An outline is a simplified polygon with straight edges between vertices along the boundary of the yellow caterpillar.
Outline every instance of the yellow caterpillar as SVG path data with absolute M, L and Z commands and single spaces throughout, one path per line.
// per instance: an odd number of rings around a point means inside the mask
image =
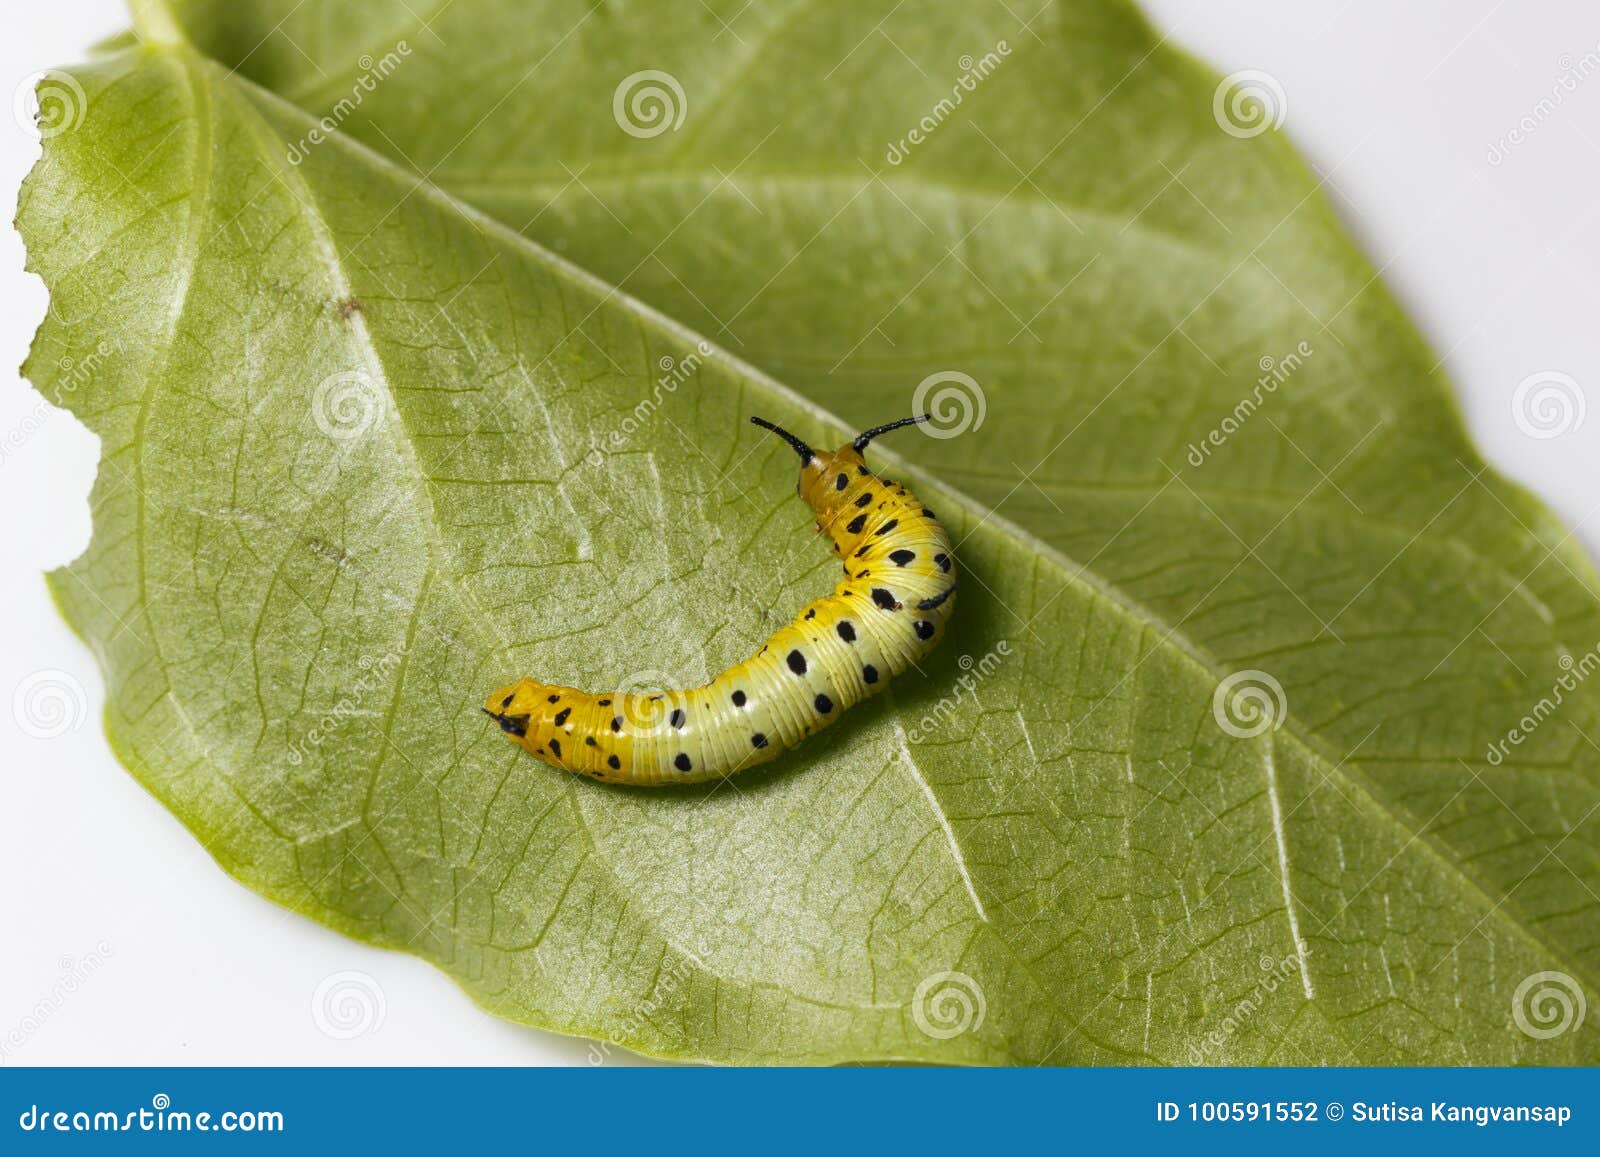
M 776 632 L 756 654 L 702 687 L 637 694 L 594 694 L 524 678 L 491 694 L 483 708 L 512 740 L 553 767 L 631 786 L 690 783 L 728 776 L 771 759 L 827 725 L 855 703 L 874 694 L 937 644 L 954 606 L 956 579 L 950 539 L 932 512 L 904 488 L 874 475 L 864 463 L 863 452 L 878 434 L 930 418 L 926 413 L 870 429 L 831 454 L 818 454 L 793 434 L 759 417 L 750 421 L 777 434 L 796 450 L 802 462 L 798 494 L 814 508 L 819 532 L 828 534 L 844 563 L 845 577 L 832 595 L 809 604 L 793 623 Z

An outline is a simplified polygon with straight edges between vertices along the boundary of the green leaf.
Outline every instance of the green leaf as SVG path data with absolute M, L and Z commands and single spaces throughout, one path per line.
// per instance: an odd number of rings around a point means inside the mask
M 598 3 L 462 0 L 420 17 L 404 4 L 191 3 L 139 9 L 146 40 L 80 69 L 83 123 L 48 139 L 18 220 L 54 301 L 26 370 L 104 439 L 92 548 L 52 586 L 107 671 L 109 736 L 125 763 L 249 886 L 345 932 L 433 959 L 492 1012 L 660 1055 L 737 1061 L 1567 1063 L 1600 1059 L 1595 1023 L 1537 1032 L 1549 985 L 1600 992 L 1600 680 L 1600 581 L 1549 513 L 1487 469 L 1466 439 L 1442 378 L 1279 135 L 1232 136 L 1213 115 L 1217 78 L 1156 40 L 1126 4 L 699 4 L 618 16 Z M 743 421 L 761 412 L 821 440 L 908 411 L 917 384 L 935 373 L 969 374 L 985 397 L 985 422 L 948 441 L 906 435 L 882 456 L 952 524 L 969 585 L 935 662 L 773 768 L 706 791 L 640 793 L 566 779 L 516 753 L 476 713 L 485 689 L 521 672 L 597 688 L 656 670 L 693 683 L 741 657 L 831 578 L 784 456 Z M 685 94 L 681 126 L 641 138 L 613 114 L 619 85 L 646 69 L 669 74 Z M 1005 56 L 898 166 L 884 154 L 1002 39 Z M 359 80 L 393 53 L 399 63 L 369 90 Z

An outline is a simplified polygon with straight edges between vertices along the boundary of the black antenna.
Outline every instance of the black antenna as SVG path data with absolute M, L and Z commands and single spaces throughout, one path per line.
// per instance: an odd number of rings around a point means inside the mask
M 901 427 L 931 420 L 932 414 L 924 413 L 875 427 L 864 432 L 857 436 L 852 445 L 858 453 L 864 452 L 870 442 L 877 436 Z
M 754 424 L 773 432 L 790 444 L 800 456 L 803 464 L 809 463 L 815 456 L 811 448 L 799 438 L 773 423 L 759 417 L 751 416 L 750 421 Z

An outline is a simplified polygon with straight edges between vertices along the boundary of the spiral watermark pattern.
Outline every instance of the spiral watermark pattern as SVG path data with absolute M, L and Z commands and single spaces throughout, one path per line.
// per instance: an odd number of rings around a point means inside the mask
M 1275 77 L 1263 70 L 1247 69 L 1232 73 L 1222 79 L 1213 95 L 1213 116 L 1219 127 L 1230 136 L 1242 139 L 1252 138 L 1282 126 L 1287 114 L 1287 98 L 1283 87 Z
M 13 109 L 15 122 L 26 134 L 37 140 L 47 139 L 74 130 L 82 124 L 87 111 L 88 100 L 83 88 L 71 74 L 57 70 L 44 70 L 25 77 L 14 90 Z
M 641 139 L 649 139 L 680 128 L 687 116 L 688 100 L 681 83 L 670 73 L 653 68 L 629 74 L 619 84 L 613 94 L 613 116 L 618 126 L 629 135 Z
M 924 1034 L 937 1040 L 946 1040 L 980 1029 L 986 1016 L 986 1002 L 981 987 L 975 979 L 965 973 L 949 971 L 934 974 L 924 979 L 916 989 L 912 1009 L 913 1020 Z
M 1525 977 L 1515 990 L 1511 1002 L 1512 1018 L 1518 1029 L 1528 1037 L 1541 1040 L 1550 1039 L 1580 1028 L 1586 1016 L 1586 999 L 1583 989 L 1573 977 L 1560 971 L 1540 971 Z
M 313 415 L 317 425 L 324 435 L 342 441 L 358 439 L 369 430 L 379 414 L 380 400 L 378 389 L 365 370 L 350 370 L 331 375 L 318 383 L 313 400 Z
M 1571 375 L 1556 370 L 1546 370 L 1528 376 L 1517 385 L 1512 401 L 1512 413 L 1518 429 L 1527 436 L 1538 439 L 1552 439 L 1577 431 L 1585 421 L 1587 405 L 1583 389 Z
M 35 739 L 53 739 L 79 729 L 88 715 L 88 701 L 86 692 L 80 681 L 69 672 L 51 668 L 33 672 L 22 679 L 13 691 L 12 710 L 14 721 L 23 733 Z
M 1213 697 L 1212 711 L 1218 726 L 1229 735 L 1242 739 L 1253 738 L 1280 727 L 1287 716 L 1287 703 L 1284 689 L 1277 679 L 1267 672 L 1255 669 L 1247 669 L 1230 674 L 1219 683 Z
M 661 689 L 672 685 L 672 677 L 661 671 L 648 670 L 630 674 L 623 679 L 614 696 L 616 710 L 631 730 L 649 730 L 663 723 L 673 707 Z
M 329 974 L 315 989 L 311 1003 L 312 1018 L 318 1029 L 332 1039 L 347 1040 L 377 1032 L 383 1025 L 386 1015 L 386 997 L 377 980 L 367 973 L 356 970 L 346 970 Z
M 978 382 L 968 374 L 959 371 L 948 370 L 936 372 L 923 379 L 914 390 L 911 410 L 915 414 L 928 413 L 932 419 L 916 427 L 929 436 L 940 439 L 949 439 L 981 427 L 986 416 L 986 396 Z

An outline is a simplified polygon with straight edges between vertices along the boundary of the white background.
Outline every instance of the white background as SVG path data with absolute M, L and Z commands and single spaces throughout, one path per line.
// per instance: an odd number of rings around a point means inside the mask
M 413 958 L 366 948 L 274 906 L 226 877 L 192 839 L 113 759 L 97 724 L 103 694 L 93 660 L 52 609 L 40 573 L 79 554 L 90 534 L 86 499 L 97 457 L 96 440 L 62 412 L 50 411 L 10 367 L 0 373 L 0 438 L 38 423 L 38 429 L 0 460 L 0 905 L 0 1064 L 587 1063 L 588 1044 L 513 1026 L 480 1013 L 447 978 Z M 1156 24 L 1222 71 L 1265 69 L 1285 90 L 1289 132 L 1320 172 L 1349 225 L 1444 359 L 1476 437 L 1491 462 L 1544 497 L 1593 552 L 1600 543 L 1600 437 L 1600 228 L 1600 74 L 1589 77 L 1496 165 L 1490 151 L 1556 88 L 1559 75 L 1600 45 L 1600 14 L 1591 0 L 1207 0 L 1146 0 Z M 7 95 L 33 71 L 78 60 L 89 43 L 127 24 L 115 0 L 8 5 L 0 45 L 0 95 Z M 20 731 L 8 706 L 19 683 L 41 669 L 66 670 L 88 690 L 87 721 L 64 736 L 41 741 Z M 1527 437 L 1512 419 L 1512 391 L 1528 375 L 1553 370 L 1572 375 L 1594 411 L 1580 429 L 1548 441 Z M 18 366 L 47 303 L 41 282 L 22 272 L 23 246 L 11 229 L 0 232 L 0 365 Z M 383 992 L 383 1019 L 375 1030 L 344 1040 L 321 1031 L 311 1009 L 320 983 L 346 969 L 366 973 Z M 8 118 L 0 116 L 0 181 L 8 207 L 39 146 Z M 51 996 L 67 965 L 98 953 L 100 964 L 63 1000 Z

